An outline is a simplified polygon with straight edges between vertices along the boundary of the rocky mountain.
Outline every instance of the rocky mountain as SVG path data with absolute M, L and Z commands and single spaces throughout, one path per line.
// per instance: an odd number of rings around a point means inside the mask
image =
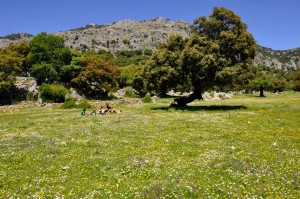
M 2 48 L 6 47 L 11 44 L 15 44 L 25 42 L 29 42 L 33 37 L 33 35 L 25 33 L 19 33 L 15 34 L 12 34 L 4 37 L 0 37 L 0 48 Z
M 76 49 L 81 51 L 92 50 L 98 51 L 103 50 L 114 52 L 122 50 L 156 49 L 158 44 L 167 40 L 171 34 L 176 34 L 188 37 L 191 33 L 190 24 L 181 20 L 177 21 L 172 21 L 165 18 L 159 17 L 154 19 L 142 21 L 137 21 L 128 19 L 104 25 L 90 24 L 84 27 L 78 28 L 72 30 L 59 32 L 54 34 L 63 37 L 66 45 L 72 49 Z M 254 62 L 256 65 L 272 67 L 285 70 L 300 68 L 300 48 L 288 50 L 274 50 L 265 47 L 259 46 Z M 29 42 L 33 36 L 25 33 L 18 34 L 15 34 L 4 37 L 0 37 L 0 48 L 5 47 L 12 43 Z
M 57 35 L 64 37 L 66 45 L 73 49 L 77 49 L 82 51 L 87 50 L 93 50 L 97 51 L 101 49 L 115 52 L 121 50 L 155 49 L 158 43 L 165 42 L 170 35 L 175 34 L 183 35 L 185 37 L 189 36 L 191 32 L 189 27 L 190 25 L 183 21 L 176 21 L 176 22 L 160 17 L 151 20 L 141 21 L 129 20 L 125 20 L 105 25 L 90 24 L 85 27 L 63 32 L 57 33 Z
M 273 67 L 279 69 L 285 70 L 289 70 L 293 69 L 300 68 L 300 48 L 298 48 L 287 50 L 275 50 L 268 48 L 260 46 L 258 46 L 258 48 L 254 62 L 256 65 L 263 66 Z

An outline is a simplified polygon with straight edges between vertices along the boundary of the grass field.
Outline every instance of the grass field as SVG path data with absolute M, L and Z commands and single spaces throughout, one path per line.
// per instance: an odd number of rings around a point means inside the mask
M 236 95 L 231 99 L 219 101 L 196 101 L 190 104 L 188 108 L 176 110 L 168 107 L 172 99 L 160 99 L 151 104 L 137 104 L 117 105 L 124 111 L 120 114 L 112 114 L 81 117 L 78 109 L 65 110 L 42 107 L 27 109 L 8 110 L 0 113 L 0 198 L 299 198 L 300 194 L 300 93 L 287 93 L 283 94 L 269 94 L 264 99 L 250 95 Z

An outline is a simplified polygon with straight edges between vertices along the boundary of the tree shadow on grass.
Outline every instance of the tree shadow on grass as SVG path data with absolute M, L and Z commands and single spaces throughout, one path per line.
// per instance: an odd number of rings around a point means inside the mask
M 247 107 L 243 105 L 237 105 L 233 106 L 229 105 L 214 105 L 206 106 L 202 105 L 204 106 L 193 106 L 177 107 L 173 107 L 169 106 L 165 107 L 155 107 L 150 109 L 155 110 L 172 110 L 170 109 L 189 111 L 199 111 L 203 110 L 208 111 L 225 111 L 234 110 L 247 109 Z

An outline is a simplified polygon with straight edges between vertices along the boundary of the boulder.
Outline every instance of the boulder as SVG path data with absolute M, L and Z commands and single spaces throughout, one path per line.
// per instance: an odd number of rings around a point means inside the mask
M 21 100 L 30 100 L 30 101 L 34 100 L 38 100 L 38 87 L 35 78 L 31 77 L 16 77 L 15 86 L 16 92 L 14 92 L 15 96 L 16 99 Z

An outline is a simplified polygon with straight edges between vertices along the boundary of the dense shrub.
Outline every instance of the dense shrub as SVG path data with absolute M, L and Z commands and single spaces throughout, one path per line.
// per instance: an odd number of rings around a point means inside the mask
M 124 98 L 125 97 L 130 98 L 134 98 L 138 97 L 137 92 L 135 89 L 129 86 L 124 88 L 123 88 L 125 92 Z
M 65 96 L 68 92 L 68 90 L 62 86 L 51 84 L 53 85 L 46 84 L 42 84 L 39 89 L 40 95 L 41 98 L 43 102 L 58 102 L 56 103 L 64 102 L 65 100 Z
M 76 103 L 76 99 L 74 98 L 70 99 L 69 99 L 64 102 L 60 107 L 60 108 L 65 109 L 69 109 L 76 108 L 77 107 Z
M 298 91 L 300 91 L 300 69 L 299 69 L 293 73 L 293 80 L 294 78 L 293 85 L 293 90 Z
M 86 109 L 93 107 L 92 106 L 87 100 L 83 100 L 79 102 L 77 106 L 77 108 Z
M 57 72 L 52 64 L 43 63 L 41 64 L 38 63 L 33 65 L 31 71 L 32 76 L 35 77 L 39 85 L 45 82 L 51 83 L 57 80 L 58 80 L 59 77 Z
M 142 100 L 143 103 L 152 103 L 152 99 L 150 95 L 151 94 L 147 94 Z

